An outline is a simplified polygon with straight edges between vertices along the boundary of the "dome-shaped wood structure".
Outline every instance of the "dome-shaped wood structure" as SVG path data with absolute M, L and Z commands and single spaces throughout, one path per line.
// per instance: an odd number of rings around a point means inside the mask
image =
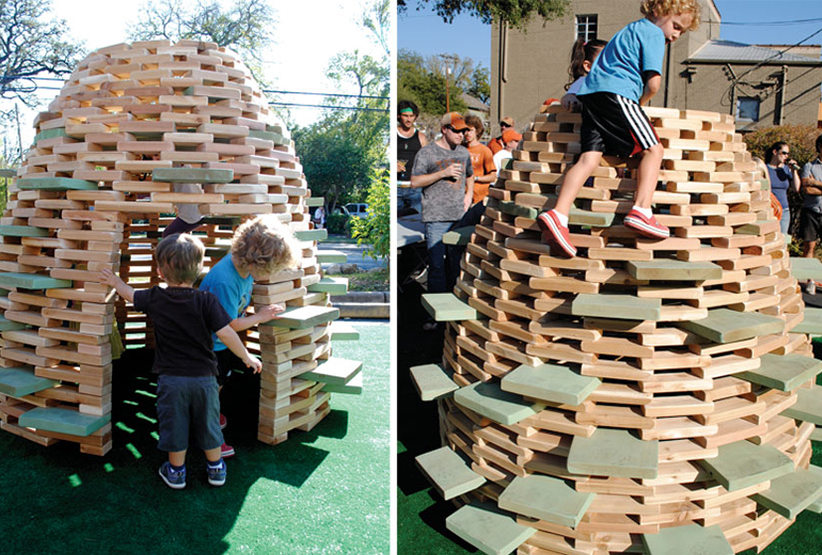
M 655 216 L 673 232 L 668 240 L 646 240 L 620 223 L 633 204 L 635 163 L 606 157 L 580 193 L 570 217 L 571 240 L 580 252 L 572 260 L 555 254 L 541 240 L 535 217 L 552 206 L 565 171 L 579 151 L 580 115 L 552 105 L 543 108 L 491 192 L 486 211 L 467 246 L 455 293 L 474 313 L 446 324 L 443 366 L 452 383 L 453 395 L 439 400 L 441 433 L 447 447 L 418 457 L 419 464 L 445 494 L 463 506 L 446 520 L 449 529 L 487 553 L 605 555 L 612 552 L 679 553 L 731 553 L 766 546 L 822 495 L 822 470 L 810 465 L 811 435 L 820 417 L 820 390 L 814 384 L 822 363 L 813 357 L 808 336 L 799 332 L 804 306 L 779 226 L 770 209 L 768 184 L 757 170 L 730 116 L 690 110 L 645 108 L 665 148 L 659 188 L 653 196 Z M 417 381 L 438 379 L 429 369 L 418 370 Z
M 0 299 L 2 339 L 0 382 L 1 428 L 45 445 L 60 439 L 78 442 L 85 453 L 105 454 L 111 447 L 112 332 L 118 329 L 125 345 L 152 344 L 152 324 L 97 280 L 100 269 L 110 268 L 137 289 L 159 283 L 152 252 L 175 213 L 175 204 L 197 205 L 206 219 L 197 232 L 207 246 L 206 266 L 210 267 L 227 253 L 227 242 L 240 221 L 262 214 L 274 214 L 295 233 L 303 249 L 300 268 L 272 275 L 254 286 L 253 304 L 286 303 L 289 309 L 282 318 L 248 332 L 249 347 L 263 357 L 258 439 L 274 444 L 284 440 L 292 429 L 310 429 L 329 412 L 330 390 L 360 392 L 359 363 L 331 359 L 331 323 L 340 313 L 329 302 L 329 294 L 346 291 L 346 283 L 323 278 L 320 265 L 324 259 L 316 244 L 327 232 L 314 229 L 308 216 L 310 193 L 287 129 L 269 109 L 257 83 L 237 55 L 211 42 L 154 40 L 115 45 L 92 52 L 77 67 L 47 110 L 35 119 L 36 137 L 9 191 L 9 202 L 0 223 Z

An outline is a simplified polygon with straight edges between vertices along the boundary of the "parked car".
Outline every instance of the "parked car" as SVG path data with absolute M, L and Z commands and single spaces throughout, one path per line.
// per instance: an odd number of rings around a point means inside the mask
M 368 217 L 368 203 L 349 203 L 345 205 L 345 207 L 350 215 L 359 217 L 364 218 Z

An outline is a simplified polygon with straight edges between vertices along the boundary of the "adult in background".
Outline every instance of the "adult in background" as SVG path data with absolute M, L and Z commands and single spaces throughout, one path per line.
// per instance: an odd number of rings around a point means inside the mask
M 413 101 L 402 100 L 398 102 L 397 125 L 397 180 L 398 188 L 397 195 L 399 211 L 414 209 L 417 213 L 421 213 L 420 191 L 410 188 L 411 172 L 415 157 L 421 148 L 428 144 L 428 140 L 424 134 L 414 127 L 419 114 L 419 109 Z
M 800 180 L 798 172 L 799 168 L 796 162 L 790 158 L 790 148 L 787 142 L 780 141 L 773 144 L 768 150 L 765 157 L 771 189 L 782 207 L 782 216 L 780 220 L 780 231 L 786 235 L 789 229 L 791 218 L 787 192 L 789 188 L 796 192 L 800 190 Z
M 512 151 L 517 147 L 523 136 L 512 129 L 508 129 L 502 134 L 502 138 L 504 149 L 494 154 L 493 160 L 494 164 L 497 169 L 497 174 L 499 174 L 505 160 L 513 157 Z
M 816 245 L 819 238 L 822 233 L 822 134 L 816 140 L 815 146 L 818 158 L 805 164 L 801 171 L 801 184 L 805 194 L 800 215 L 800 238 L 804 240 L 803 253 L 804 258 L 813 258 Z
M 484 126 L 481 119 L 474 115 L 469 115 L 464 119 L 467 127 L 463 144 L 469 151 L 474 177 L 474 189 L 471 207 L 462 219 L 460 226 L 476 225 L 484 211 L 484 201 L 487 196 L 491 184 L 496 180 L 497 172 L 493 160 L 493 155 L 489 148 L 481 143 L 479 139 L 484 132 Z
M 500 120 L 499 124 L 500 128 L 500 135 L 497 137 L 489 141 L 487 146 L 491 149 L 492 153 L 495 154 L 505 148 L 502 136 L 507 129 L 513 130 L 515 125 L 512 117 L 506 116 Z
M 465 132 L 468 127 L 460 114 L 453 112 L 444 115 L 441 120 L 441 137 L 421 149 L 416 156 L 411 175 L 411 187 L 422 190 L 422 220 L 425 225 L 425 235 L 429 258 L 428 275 L 428 292 L 444 292 L 456 282 L 456 275 L 452 275 L 453 263 L 446 277 L 446 247 L 442 240 L 444 234 L 460 219 L 470 206 L 473 198 L 473 172 L 469 152 L 462 144 Z M 429 321 L 423 329 L 433 329 L 437 325 Z

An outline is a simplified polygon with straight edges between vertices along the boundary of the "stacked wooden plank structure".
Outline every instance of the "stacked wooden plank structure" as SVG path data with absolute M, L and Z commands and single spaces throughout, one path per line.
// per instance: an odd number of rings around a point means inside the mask
M 61 439 L 79 443 L 81 451 L 103 456 L 112 446 L 112 332 L 117 329 L 126 345 L 152 345 L 151 323 L 96 280 L 101 269 L 110 268 L 137 289 L 159 283 L 152 252 L 179 204 L 197 204 L 207 220 L 196 232 L 207 246 L 207 268 L 226 255 L 233 230 L 244 219 L 271 213 L 293 230 L 303 250 L 299 268 L 270 276 L 254 285 L 253 304 L 286 303 L 285 316 L 248 332 L 247 345 L 263 359 L 258 438 L 273 445 L 286 439 L 291 429 L 311 430 L 329 411 L 330 391 L 361 392 L 360 363 L 331 357 L 332 321 L 340 315 L 328 296 L 346 292 L 347 282 L 323 277 L 321 263 L 338 260 L 338 255 L 317 250 L 327 232 L 313 228 L 307 212 L 313 201 L 287 129 L 270 110 L 257 82 L 236 54 L 211 42 L 152 40 L 106 47 L 88 55 L 67 80 L 57 98 L 35 119 L 36 137 L 9 191 L 9 201 L 0 226 L 0 428 L 47 446 Z M 336 337 L 352 340 L 357 335 L 343 329 Z M 178 183 L 198 184 L 176 192 Z
M 822 363 L 814 359 L 807 334 L 799 332 L 805 310 L 797 280 L 792 276 L 785 242 L 769 206 L 769 190 L 728 115 L 700 111 L 645 108 L 666 150 L 653 212 L 673 232 L 668 240 L 646 240 L 620 222 L 632 205 L 636 163 L 606 157 L 579 195 L 570 218 L 571 241 L 580 252 L 573 260 L 557 255 L 541 240 L 535 217 L 553 205 L 565 171 L 579 152 L 580 114 L 545 106 L 491 191 L 486 213 L 467 245 L 454 295 L 426 296 L 427 308 L 447 322 L 442 364 L 413 368 L 413 377 L 424 399 L 438 399 L 443 448 L 418 457 L 418 464 L 446 498 L 461 507 L 446 520 L 449 529 L 485 553 L 604 555 L 611 553 L 733 553 L 767 546 L 806 508 L 821 510 L 822 470 L 811 465 L 811 437 L 822 420 L 822 389 L 814 385 Z

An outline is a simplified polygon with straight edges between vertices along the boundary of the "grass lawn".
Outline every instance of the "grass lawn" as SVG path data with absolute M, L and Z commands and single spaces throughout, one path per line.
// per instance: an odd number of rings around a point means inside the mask
M 348 278 L 349 282 L 348 290 L 362 292 L 385 291 L 389 291 L 390 287 L 390 274 L 388 268 L 382 268 L 374 272 L 362 272 L 350 274 L 338 274 L 340 275 L 326 274 L 330 277 L 339 277 Z
M 187 487 L 179 492 L 166 487 L 156 473 L 165 455 L 156 449 L 156 412 L 154 408 L 154 376 L 149 373 L 151 354 L 143 350 L 131 351 L 115 366 L 114 421 L 114 449 L 105 457 L 81 455 L 76 444 L 62 442 L 47 449 L 7 433 L 0 433 L 0 456 L 2 460 L 0 530 L 4 552 L 32 554 L 263 554 L 381 554 L 389 552 L 389 328 L 387 323 L 352 322 L 362 337 L 356 342 L 334 341 L 334 356 L 363 361 L 364 391 L 362 395 L 333 394 L 330 414 L 310 432 L 291 431 L 288 441 L 272 447 L 256 441 L 256 411 L 259 382 L 252 375 L 242 374 L 224 388 L 223 410 L 229 421 L 225 439 L 236 448 L 237 456 L 227 460 L 228 478 L 223 488 L 212 488 L 206 481 L 203 454 L 193 449 L 189 451 Z

